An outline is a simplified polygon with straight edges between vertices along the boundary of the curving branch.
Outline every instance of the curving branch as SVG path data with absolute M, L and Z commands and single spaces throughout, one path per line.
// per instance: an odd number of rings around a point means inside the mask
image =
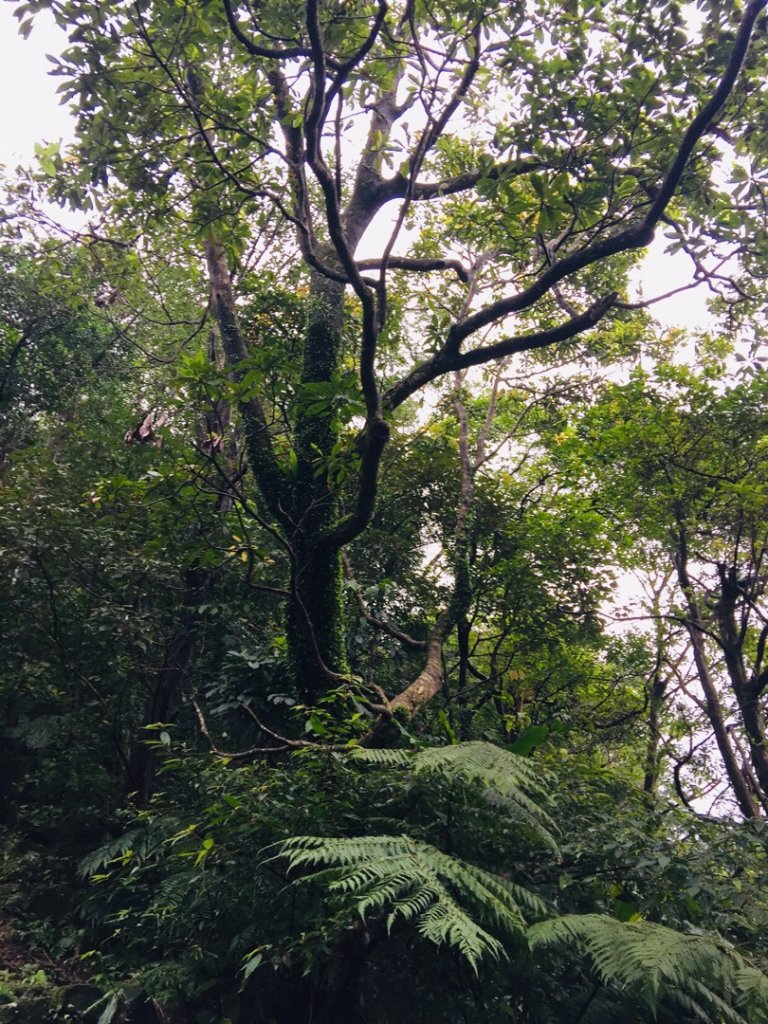
M 533 350 L 571 339 L 595 326 L 616 303 L 617 293 L 613 292 L 601 298 L 583 313 L 555 327 L 530 334 L 507 338 L 496 343 L 467 352 L 449 351 L 445 348 L 431 358 L 412 369 L 408 375 L 391 387 L 384 396 L 384 406 L 389 411 L 395 409 L 407 398 L 426 384 L 448 372 L 486 363 L 510 355 Z
M 343 519 L 335 526 L 317 539 L 318 548 L 332 551 L 338 550 L 359 536 L 368 525 L 373 515 L 378 491 L 378 478 L 380 462 L 386 445 L 390 436 L 390 427 L 379 413 L 368 420 L 363 436 L 363 451 L 360 470 L 357 500 L 354 512 Z
M 227 21 L 233 35 L 251 56 L 280 60 L 289 60 L 310 56 L 310 52 L 307 48 L 299 46 L 280 49 L 262 46 L 247 36 L 239 24 L 236 17 L 230 0 L 222 0 Z
M 359 590 L 355 590 L 354 595 L 359 610 L 364 620 L 377 629 L 399 642 L 409 650 L 425 650 L 427 646 L 427 641 L 415 639 L 408 634 L 384 620 L 380 619 L 369 611 Z M 342 562 L 347 580 L 352 582 L 354 578 L 352 567 L 346 553 L 342 552 Z
M 216 743 L 211 734 L 203 713 L 195 697 L 191 695 L 189 699 L 195 713 L 201 735 L 206 739 L 212 754 L 227 761 L 243 760 L 251 758 L 283 753 L 291 749 L 287 742 L 283 742 L 279 746 L 263 747 L 254 747 L 239 751 L 223 751 Z
M 544 169 L 545 165 L 535 160 L 514 160 L 467 172 L 435 182 L 412 182 L 410 189 L 411 198 L 415 201 L 423 201 L 460 193 L 475 187 L 482 180 L 496 181 L 510 179 Z M 383 182 L 381 188 L 387 200 L 404 197 L 408 188 L 408 181 L 401 174 Z
M 391 256 L 386 260 L 386 266 L 392 269 L 419 272 L 427 272 L 447 270 L 453 270 L 463 283 L 468 283 L 470 275 L 467 269 L 459 260 L 444 258 L 423 259 L 407 257 Z M 359 270 L 380 269 L 383 265 L 383 260 L 379 258 L 357 260 L 357 266 Z
M 731 93 L 745 59 L 757 18 L 767 5 L 768 0 L 751 0 L 744 11 L 724 74 L 710 99 L 695 117 L 684 134 L 682 142 L 645 219 L 646 223 L 654 225 L 660 220 L 676 191 L 693 150 L 703 135 L 709 130 Z
M 510 314 L 529 308 L 561 281 L 586 268 L 611 256 L 646 246 L 653 240 L 655 230 L 676 191 L 693 150 L 719 113 L 732 91 L 746 55 L 757 17 L 768 4 L 768 0 L 752 0 L 744 12 L 726 68 L 713 95 L 693 120 L 684 134 L 682 143 L 642 221 L 601 239 L 549 265 L 535 282 L 521 292 L 493 302 L 456 324 L 449 332 L 445 348 L 450 351 L 458 349 L 467 337 Z

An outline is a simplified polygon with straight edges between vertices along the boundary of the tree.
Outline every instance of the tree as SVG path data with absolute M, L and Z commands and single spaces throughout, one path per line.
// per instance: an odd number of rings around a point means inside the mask
M 765 559 L 766 470 L 763 439 L 764 429 L 765 381 L 762 370 L 724 390 L 709 374 L 662 364 L 652 376 L 639 371 L 628 385 L 607 387 L 601 401 L 589 412 L 568 446 L 577 447 L 601 468 L 598 503 L 623 525 L 626 563 L 665 574 L 665 585 L 658 588 L 651 613 L 657 622 L 681 626 L 685 637 L 685 652 L 674 657 L 675 643 L 667 644 L 663 657 L 678 676 L 681 660 L 691 660 L 701 695 L 689 698 L 699 707 L 712 732 L 733 797 L 745 818 L 763 816 L 766 810 L 765 729 L 763 694 L 768 683 L 766 668 Z
M 73 391 L 88 389 L 99 375 L 114 375 L 120 371 L 122 348 L 120 342 L 104 330 L 85 296 L 77 295 L 78 286 L 88 275 L 87 261 L 77 254 L 40 251 L 31 245 L 14 247 L 5 243 L 0 250 L 0 278 L 3 298 L 0 314 L 0 354 L 2 359 L 0 375 L 0 411 L 2 418 L 0 437 L 0 471 L 7 471 L 7 463 L 14 450 L 24 447 L 34 435 L 34 419 L 44 416 L 68 418 L 72 413 L 70 402 Z M 43 273 L 37 265 L 37 257 L 43 255 L 46 265 Z
M 286 627 L 295 684 L 312 701 L 349 676 L 342 603 L 341 551 L 367 529 L 375 510 L 382 456 L 407 402 L 430 383 L 510 355 L 558 345 L 626 320 L 638 304 L 626 301 L 627 272 L 662 223 L 693 256 L 698 272 L 731 303 L 744 297 L 743 285 L 707 268 L 700 251 L 725 245 L 739 253 L 759 234 L 760 169 L 739 173 L 739 223 L 730 213 L 735 199 L 716 181 L 717 137 L 745 152 L 758 143 L 747 129 L 759 106 L 760 45 L 749 48 L 764 2 L 752 0 L 737 24 L 715 9 L 701 34 L 687 28 L 677 3 L 629 6 L 513 7 L 504 4 L 335 6 L 276 4 L 267 11 L 245 5 L 118 4 L 99 8 L 73 0 L 63 3 L 20 3 L 16 11 L 26 32 L 37 9 L 50 7 L 72 44 L 56 63 L 65 99 L 76 99 L 79 138 L 74 166 L 45 151 L 60 199 L 91 208 L 111 181 L 124 241 L 169 219 L 189 226 L 202 239 L 211 291 L 210 309 L 239 389 L 238 404 L 260 512 L 290 556 Z M 293 400 L 278 406 L 247 375 L 261 342 L 248 325 L 238 294 L 250 278 L 249 253 L 265 236 L 271 240 L 262 267 L 300 260 L 291 278 L 308 289 L 300 359 L 278 371 Z M 441 688 L 440 650 L 463 611 L 456 592 L 433 624 L 424 669 L 402 702 L 412 711 Z M 388 236 L 372 259 L 357 259 L 358 248 L 373 223 Z M 350 389 L 363 421 L 353 435 L 338 409 Z M 423 280 L 440 273 L 439 295 Z M 378 215 L 395 203 L 391 227 Z
M 661 678 L 654 652 L 635 637 L 610 641 L 600 626 L 600 605 L 613 585 L 612 550 L 643 557 L 642 534 L 665 536 L 670 497 L 648 470 L 683 455 L 690 523 L 701 499 L 711 520 L 728 534 L 739 508 L 762 508 L 762 457 L 751 442 L 765 386 L 761 376 L 727 393 L 683 371 L 660 367 L 658 395 L 641 373 L 624 388 L 589 377 L 539 385 L 497 369 L 477 395 L 459 377 L 411 442 L 396 438 L 366 548 L 368 577 L 350 580 L 353 665 L 367 683 L 395 688 L 407 662 L 358 641 L 358 631 L 375 625 L 385 643 L 422 656 L 429 622 L 455 591 L 449 571 L 430 576 L 419 549 L 424 523 L 442 541 L 449 570 L 459 552 L 471 571 L 454 644 L 444 645 L 446 681 L 433 716 L 394 724 L 391 735 L 373 732 L 373 710 L 360 701 L 340 716 L 337 699 L 283 715 L 288 736 L 274 731 L 274 718 L 293 702 L 276 649 L 282 629 L 262 600 L 276 596 L 264 581 L 288 560 L 240 488 L 243 468 L 220 451 L 225 396 L 237 391 L 207 352 L 188 355 L 168 383 L 166 366 L 142 374 L 142 386 L 164 384 L 163 401 L 174 426 L 160 428 L 144 411 L 134 429 L 130 357 L 117 375 L 87 375 L 84 394 L 29 421 L 30 438 L 13 455 L 0 505 L 1 555 L 12 585 L 3 607 L 4 706 L 18 763 L 3 814 L 13 824 L 11 865 L 31 857 L 27 914 L 47 943 L 73 943 L 117 989 L 102 1000 L 104 1020 L 119 1020 L 121 995 L 139 983 L 164 1012 L 199 1021 L 357 1020 L 366 1022 L 460 1020 L 479 1006 L 487 1019 L 564 1024 L 576 1012 L 598 1019 L 759 1022 L 766 1014 L 762 824 L 704 821 L 650 800 L 640 787 L 646 761 L 643 691 Z M 121 801 L 119 764 L 142 722 L 163 770 L 159 790 L 139 811 Z M 270 285 L 249 295 L 247 311 L 278 351 L 303 301 Z M 142 706 L 170 693 L 183 697 L 175 724 L 153 722 Z M 93 333 L 100 343 L 121 327 L 119 312 L 99 319 L 93 302 Z M 152 305 L 127 272 L 120 285 L 151 323 Z M 71 878 L 75 856 L 94 883 L 84 896 Z M 67 908 L 36 922 L 39 897 Z M 365 751 L 348 742 L 362 730 L 381 747 Z M 396 609 L 409 634 L 379 618 Z M 726 487 L 711 466 L 730 459 Z M 668 396 L 679 377 L 688 384 L 682 398 Z M 59 332 L 67 339 L 68 311 L 61 303 Z M 623 527 L 612 536 L 608 503 Z M 349 569 L 363 560 L 351 547 Z
M 671 808 L 663 763 L 688 720 L 680 702 L 669 712 L 680 638 L 660 626 L 715 629 L 659 596 L 655 636 L 608 636 L 601 613 L 628 544 L 603 512 L 612 503 L 641 551 L 683 491 L 688 532 L 699 522 L 700 481 L 717 460 L 686 444 L 709 434 L 726 455 L 725 425 L 744 427 L 739 456 L 754 470 L 746 404 L 710 385 L 690 389 L 707 413 L 668 407 L 662 419 L 689 459 L 670 493 L 654 487 L 654 515 L 631 502 L 632 486 L 679 452 L 644 423 L 648 395 L 628 389 L 626 423 L 615 424 L 617 393 L 600 379 L 646 348 L 655 326 L 630 285 L 642 250 L 663 225 L 733 326 L 754 313 L 749 278 L 764 272 L 761 140 L 751 128 L 763 115 L 763 1 L 745 4 L 739 20 L 712 3 L 698 26 L 675 4 L 381 4 L 120 2 L 38 1 L 17 4 L 23 32 L 36 12 L 49 7 L 70 35 L 55 70 L 78 109 L 79 139 L 71 153 L 41 146 L 39 175 L 21 180 L 15 201 L 28 231 L 38 190 L 89 212 L 90 223 L 32 251 L 83 269 L 71 296 L 54 274 L 51 331 L 90 401 L 80 403 L 49 374 L 25 378 L 15 347 L 36 304 L 36 262 L 8 255 L 10 298 L 3 335 L 13 399 L 28 414 L 0 498 L 1 560 L 16 583 L 1 612 L 11 640 L 1 655 L 18 684 L 1 691 L 20 763 L 4 813 L 14 843 L 62 873 L 79 868 L 94 884 L 58 915 L 30 915 L 39 934 L 78 932 L 71 945 L 119 988 L 130 975 L 170 1018 L 209 1022 L 458 1021 L 472 1015 L 537 1024 L 584 1019 L 758 1021 L 766 1016 L 762 822 L 710 821 Z M 758 588 L 740 593 L 722 628 L 746 614 L 741 663 L 763 673 Z M 705 494 L 726 550 L 738 510 L 763 508 L 760 488 Z M 106 339 L 116 347 L 108 375 L 86 357 Z M 622 453 L 622 474 L 605 472 L 604 452 Z M 103 1022 L 121 1014 L 117 991 L 104 1001 Z

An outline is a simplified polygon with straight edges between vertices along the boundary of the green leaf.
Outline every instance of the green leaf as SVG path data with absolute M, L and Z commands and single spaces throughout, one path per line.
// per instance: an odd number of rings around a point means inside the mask
M 508 748 L 511 752 L 520 756 L 529 756 L 535 748 L 541 745 L 546 739 L 549 733 L 549 727 L 542 725 L 528 726 Z

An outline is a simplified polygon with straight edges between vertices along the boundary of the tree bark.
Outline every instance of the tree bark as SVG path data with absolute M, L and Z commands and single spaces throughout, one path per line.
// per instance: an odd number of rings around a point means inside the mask
M 741 812 L 747 818 L 759 817 L 758 806 L 738 762 L 724 719 L 716 685 L 712 676 L 704 640 L 705 628 L 688 570 L 687 530 L 684 523 L 678 519 L 678 542 L 675 554 L 675 561 L 679 585 L 687 605 L 687 620 L 686 627 L 691 642 L 695 665 L 704 696 L 707 713 L 731 788 Z
M 214 582 L 214 569 L 201 567 L 196 561 L 185 572 L 182 608 L 175 634 L 166 644 L 162 666 L 156 676 L 155 683 L 146 707 L 142 724 L 132 746 L 127 769 L 127 785 L 136 794 L 135 801 L 139 808 L 147 807 L 153 794 L 157 767 L 157 724 L 173 722 L 181 693 L 192 666 L 198 641 L 204 625 L 204 613 L 200 611 L 210 595 Z M 232 471 L 237 456 L 234 441 L 223 439 L 230 422 L 230 407 L 227 401 L 214 401 L 199 423 L 203 449 L 215 452 L 224 446 L 224 457 Z M 210 330 L 208 356 L 213 365 L 222 365 L 222 354 L 217 348 L 215 331 Z M 216 500 L 216 512 L 228 512 L 232 503 L 232 494 L 222 487 Z M 191 531 L 191 539 L 198 538 L 202 530 L 197 524 Z
M 655 794 L 658 781 L 661 757 L 660 752 L 660 712 L 663 705 L 667 684 L 667 680 L 662 671 L 661 659 L 657 658 L 651 683 L 649 698 L 648 737 L 646 749 L 645 770 L 643 787 L 644 791 L 650 795 Z
M 736 622 L 736 609 L 740 594 L 737 567 L 732 565 L 727 571 L 725 567 L 720 568 L 721 591 L 716 610 L 724 658 L 732 689 L 739 707 L 749 750 L 749 758 L 761 791 L 761 803 L 768 797 L 768 750 L 766 746 L 766 732 L 765 719 L 759 700 L 761 690 L 756 680 L 750 677 L 743 657 L 743 638 Z
M 330 280 L 315 272 L 311 276 L 301 384 L 309 390 L 300 397 L 294 436 L 296 478 L 293 490 L 291 516 L 294 525 L 290 540 L 293 564 L 292 593 L 288 603 L 287 632 L 289 657 L 297 687 L 303 699 L 313 702 L 328 689 L 329 673 L 345 673 L 348 669 L 345 639 L 343 597 L 343 575 L 340 551 L 320 546 L 317 540 L 336 525 L 339 511 L 338 502 L 329 473 L 333 447 L 337 439 L 334 410 L 330 401 L 325 409 L 308 413 L 303 410 L 313 401 L 311 386 L 332 383 L 338 372 L 344 315 L 344 285 Z
M 202 616 L 199 609 L 210 591 L 212 580 L 211 572 L 196 565 L 186 571 L 183 604 L 184 609 L 175 635 L 167 642 L 162 666 L 158 672 L 145 712 L 142 725 L 132 747 L 128 765 L 128 788 L 135 794 L 135 804 L 142 809 L 149 805 L 153 792 L 157 767 L 156 744 L 159 738 L 156 726 L 161 723 L 170 723 L 175 716 L 180 693 L 188 676 L 202 625 Z

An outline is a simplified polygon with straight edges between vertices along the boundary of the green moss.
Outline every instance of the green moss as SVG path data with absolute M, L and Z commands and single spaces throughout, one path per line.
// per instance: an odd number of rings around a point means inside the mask
M 287 629 L 288 648 L 292 671 L 297 689 L 305 701 L 314 702 L 328 690 L 330 682 L 318 660 L 319 655 L 325 667 L 335 672 L 349 672 L 349 666 L 346 653 L 342 569 L 340 555 L 336 552 L 322 557 L 309 555 L 303 571 L 299 575 L 297 582 L 298 597 L 289 601 Z

